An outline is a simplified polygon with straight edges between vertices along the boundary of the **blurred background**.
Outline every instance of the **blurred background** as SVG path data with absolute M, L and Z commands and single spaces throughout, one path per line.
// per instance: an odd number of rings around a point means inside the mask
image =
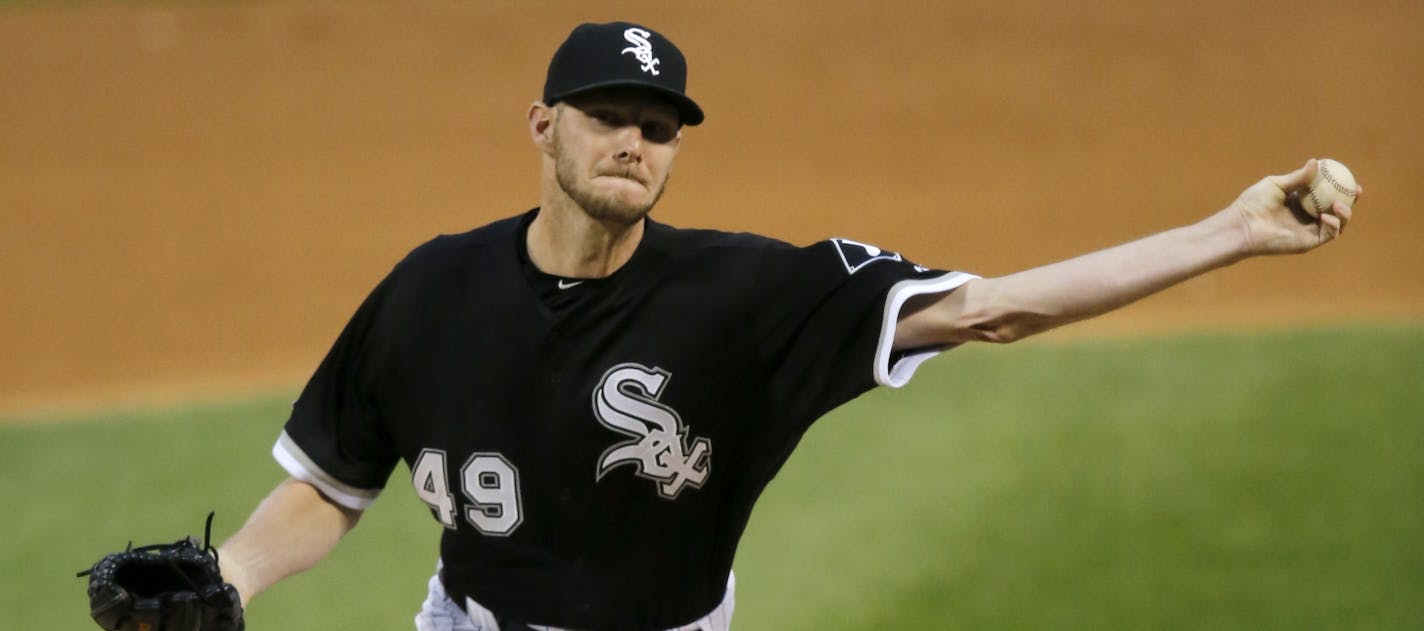
M 687 133 L 669 191 L 654 216 L 675 225 L 754 231 L 801 244 L 838 235 L 896 250 L 923 264 L 1000 275 L 1204 218 L 1264 175 L 1290 171 L 1312 156 L 1346 162 L 1367 190 L 1346 238 L 1309 256 L 1246 261 L 1111 315 L 1004 350 L 967 349 L 937 362 L 905 393 L 876 393 L 815 432 L 758 509 L 740 559 L 739 628 L 1173 627 L 1424 628 L 1424 612 L 1401 596 L 1424 589 L 1424 402 L 1424 207 L 1420 206 L 1424 5 L 1417 2 L 958 2 L 434 2 L 101 1 L 0 2 L 0 491 L 29 510 L 0 530 L 7 567 L 43 562 L 42 541 L 94 533 L 101 543 L 73 549 L 74 571 L 126 539 L 188 535 L 216 501 L 225 535 L 280 476 L 265 454 L 291 399 L 364 295 L 404 253 L 438 233 L 460 232 L 536 205 L 538 159 L 523 124 L 553 49 L 579 21 L 640 20 L 674 39 L 690 59 L 689 91 L 709 117 Z M 406 624 L 434 559 L 433 530 L 397 473 L 391 499 L 332 569 L 271 597 L 266 628 L 372 628 L 383 615 Z M 35 628 L 46 627 L 43 591 L 79 613 L 52 628 L 83 628 L 81 586 L 46 568 L 34 595 L 14 584 L 2 607 Z M 351 584 L 339 613 L 313 614 L 310 603 L 356 571 L 370 553 L 401 580 Z M 888 504 L 852 519 L 820 484 L 837 474 Z M 903 463 L 925 432 L 950 432 L 923 461 Z M 896 438 L 877 438 L 887 407 L 906 420 Z M 1315 527 L 1278 549 L 1280 525 Z M 924 567 L 934 550 L 952 551 L 944 566 Z M 414 539 L 426 546 L 413 555 L 389 547 Z M 1378 545 L 1345 555 L 1343 541 Z

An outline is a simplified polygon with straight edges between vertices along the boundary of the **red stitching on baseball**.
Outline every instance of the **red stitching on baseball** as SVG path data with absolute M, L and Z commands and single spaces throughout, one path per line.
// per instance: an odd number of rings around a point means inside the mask
M 1313 189 L 1308 189 L 1307 195 L 1310 200 L 1312 207 L 1317 215 L 1323 212 L 1320 202 Z
M 1355 191 L 1347 189 L 1336 180 L 1326 164 L 1322 161 L 1319 165 L 1320 172 L 1325 182 L 1329 183 L 1336 191 L 1344 195 L 1349 195 L 1353 197 Z

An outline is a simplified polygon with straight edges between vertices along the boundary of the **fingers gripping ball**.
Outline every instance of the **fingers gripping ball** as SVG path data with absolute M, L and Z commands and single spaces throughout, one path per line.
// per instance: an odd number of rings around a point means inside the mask
M 89 577 L 88 589 L 91 617 L 104 629 L 111 631 L 243 631 L 244 625 L 240 598 L 235 588 L 222 580 L 216 552 L 209 544 L 213 514 L 209 514 L 204 542 L 201 548 L 192 537 L 174 543 L 144 546 L 106 555 L 90 569 L 78 574 Z
M 1327 158 L 1317 161 L 1317 174 L 1306 189 L 1299 191 L 1299 201 L 1302 209 L 1313 217 L 1317 217 L 1323 212 L 1331 208 L 1337 200 L 1348 206 L 1353 206 L 1359 191 L 1357 183 L 1352 173 L 1343 163 Z

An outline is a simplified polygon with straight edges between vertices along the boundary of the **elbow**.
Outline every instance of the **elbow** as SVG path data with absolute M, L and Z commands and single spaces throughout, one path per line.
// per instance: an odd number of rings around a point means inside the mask
M 909 317 L 902 319 L 901 328 L 897 330 L 897 347 L 903 348 L 953 344 L 976 341 L 998 344 L 1012 343 L 1061 324 L 1055 316 L 1030 307 L 1003 290 L 1002 284 L 993 279 L 978 279 L 947 295 L 931 297 L 936 301 L 927 305 L 911 302 L 906 305 Z
M 999 344 L 1009 344 L 1023 339 L 1048 328 L 1032 326 L 1030 318 L 1019 319 L 1011 317 L 1001 317 L 966 326 L 966 330 L 970 332 L 970 338 L 977 341 Z
M 996 344 L 1007 344 L 1015 342 L 1027 337 L 1027 333 L 1013 327 L 994 327 L 976 328 L 976 332 L 980 334 L 976 340 Z
M 1012 343 L 1062 324 L 1053 315 L 1036 310 L 1013 299 L 994 281 L 980 282 L 976 291 L 966 293 L 964 305 L 951 325 L 952 330 L 960 331 L 964 341 L 977 341 L 998 344 Z

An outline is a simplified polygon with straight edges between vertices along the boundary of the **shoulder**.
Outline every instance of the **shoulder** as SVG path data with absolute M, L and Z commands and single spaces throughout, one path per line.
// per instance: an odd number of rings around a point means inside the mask
M 709 229 L 696 229 L 680 228 L 649 220 L 645 237 L 649 247 L 672 259 L 688 260 L 707 258 L 735 258 L 760 259 L 767 251 L 796 249 L 791 244 L 766 236 L 744 232 L 731 232 Z
M 461 233 L 440 235 L 415 248 L 397 265 L 397 269 L 408 268 L 428 270 L 439 269 L 452 265 L 466 265 L 487 254 L 500 252 L 507 248 L 516 248 L 521 222 L 526 220 L 525 214 L 504 219 Z
M 783 276 L 797 278 L 807 273 L 851 275 L 873 262 L 887 261 L 915 266 L 895 252 L 882 249 L 870 244 L 844 238 L 828 238 L 802 246 L 794 245 L 782 240 L 752 233 L 678 228 L 649 220 L 647 236 L 647 244 L 665 262 L 712 264 L 729 269 L 729 273 L 738 273 L 750 266 L 757 275 Z
M 517 239 L 524 216 L 516 216 L 488 224 L 463 233 L 440 235 L 416 247 L 396 264 L 378 288 L 378 292 L 400 297 L 399 302 L 424 302 L 462 290 L 475 282 L 495 290 L 519 277 Z

